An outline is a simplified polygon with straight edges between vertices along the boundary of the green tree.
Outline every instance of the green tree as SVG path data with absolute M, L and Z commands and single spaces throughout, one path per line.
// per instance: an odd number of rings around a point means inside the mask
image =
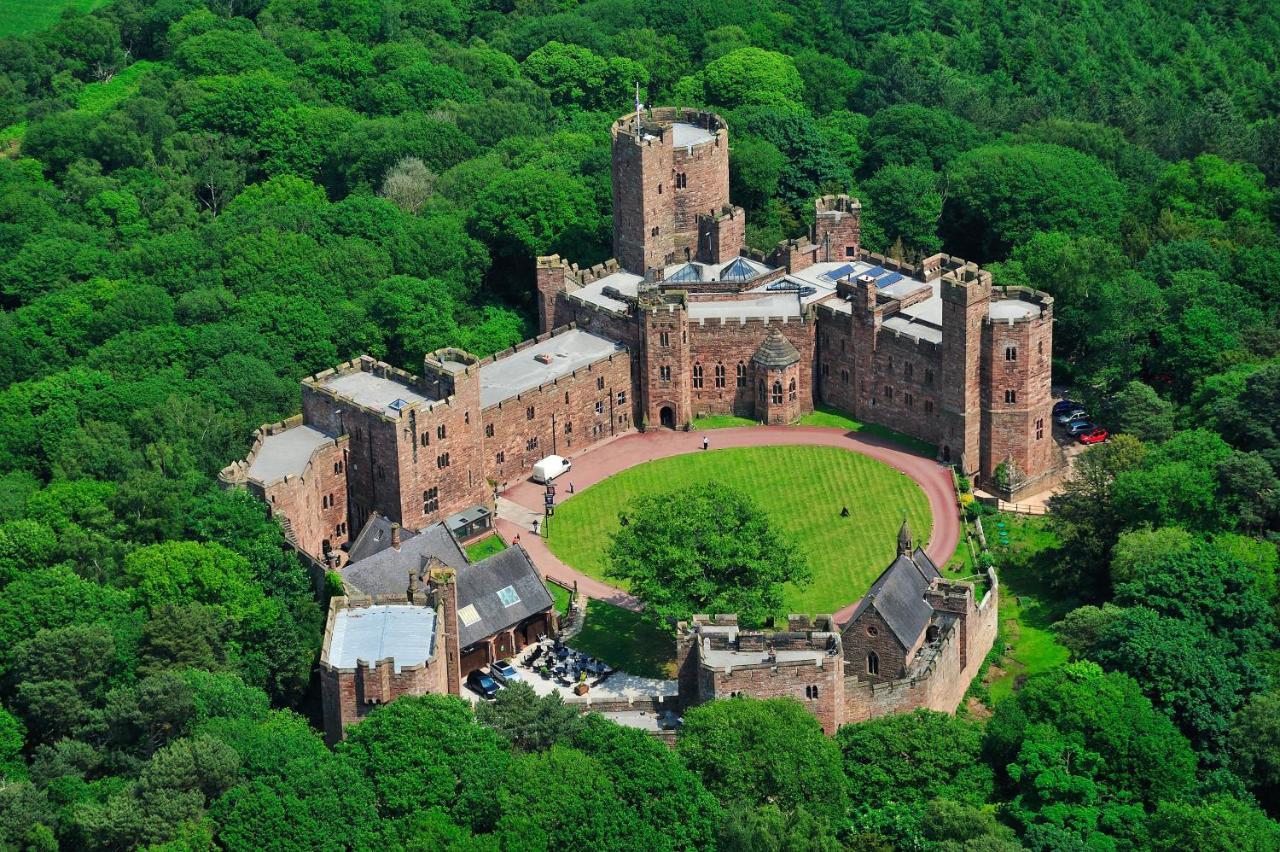
M 845 814 L 848 784 L 842 771 L 840 749 L 834 741 L 824 735 L 816 719 L 795 699 L 759 700 L 742 698 L 705 703 L 687 712 L 675 748 L 690 769 L 701 776 L 708 789 L 726 806 L 737 804 L 752 807 L 772 802 L 787 814 L 801 808 L 831 826 Z
M 1047 737 L 1062 736 L 1100 761 L 1092 771 L 1094 783 L 1103 785 L 1107 794 L 1151 806 L 1160 801 L 1178 799 L 1190 790 L 1195 778 L 1196 757 L 1185 738 L 1164 715 L 1155 709 L 1132 678 L 1119 673 L 1104 673 L 1096 663 L 1075 662 L 1029 679 L 1013 698 L 999 704 L 987 728 L 984 748 L 989 760 L 1005 778 L 1008 767 L 1015 764 L 1033 726 L 1051 726 L 1058 734 L 1043 733 Z
M 559 691 L 539 696 L 527 682 L 516 681 L 500 691 L 494 701 L 479 704 L 475 714 L 479 722 L 494 729 L 521 751 L 544 751 L 556 743 L 570 738 L 580 725 L 581 716 L 577 709 L 565 705 Z
M 943 237 L 959 254 L 982 261 L 1007 257 L 1011 248 L 1029 239 L 1036 232 L 1058 230 L 1112 240 L 1118 237 L 1117 223 L 1124 208 L 1123 189 L 1111 171 L 1093 158 L 1069 149 L 1044 144 L 1018 145 L 997 144 L 974 149 L 955 158 L 948 171 L 949 192 L 942 219 Z
M 721 808 L 699 779 L 670 748 L 647 732 L 617 724 L 598 714 L 588 714 L 572 734 L 571 741 L 574 747 L 594 758 L 612 783 L 618 801 L 635 811 L 641 821 L 655 827 L 672 849 L 706 848 L 712 845 L 724 817 Z
M 1162 802 L 1151 820 L 1151 848 L 1163 852 L 1190 849 L 1205 850 L 1209 852 L 1260 852 L 1276 848 L 1280 843 L 1280 826 L 1253 805 L 1236 799 L 1221 797 L 1198 803 L 1176 802 Z
M 492 793 L 501 786 L 511 761 L 507 744 L 497 732 L 478 723 L 469 705 L 458 697 L 430 695 L 402 698 L 375 711 L 351 731 L 337 752 L 366 775 L 376 792 L 379 812 L 391 818 L 403 816 L 418 808 L 439 806 L 447 810 L 458 824 L 480 831 L 491 828 L 498 816 L 498 805 Z
M 1126 523 L 1126 518 L 1115 507 L 1114 489 L 1118 478 L 1141 465 L 1146 455 L 1146 446 L 1131 436 L 1119 435 L 1107 443 L 1090 448 L 1078 457 L 1072 471 L 1059 493 L 1051 498 L 1050 526 L 1062 544 L 1048 580 L 1059 590 L 1088 599 L 1100 599 L 1108 592 L 1110 553 Z
M 1230 739 L 1232 767 L 1264 805 L 1274 814 L 1280 806 L 1280 692 L 1272 690 L 1254 694 L 1237 714 L 1232 724 Z
M 1158 395 L 1149 385 L 1139 381 L 1131 381 L 1107 403 L 1107 414 L 1115 430 L 1125 432 L 1145 442 L 1157 442 L 1167 440 L 1172 437 L 1174 430 L 1174 410 L 1172 404 Z
M 761 624 L 781 610 L 783 583 L 806 583 L 811 575 L 798 551 L 781 537 L 747 495 L 713 482 L 635 499 L 624 512 L 625 522 L 610 545 L 608 576 L 627 580 L 632 591 L 646 603 L 645 613 L 652 620 L 663 624 L 669 619 L 686 619 L 697 613 L 737 613 L 743 624 Z
M 864 221 L 864 239 L 868 246 L 888 252 L 896 244 L 903 246 L 910 255 L 903 260 L 935 254 L 941 247 L 941 241 L 937 236 L 937 224 L 942 212 L 943 197 L 939 187 L 939 176 L 930 169 L 916 166 L 886 165 L 861 184 L 867 197 Z
M 728 53 L 708 63 L 703 70 L 702 77 L 708 102 L 731 109 L 747 104 L 788 104 L 802 101 L 804 94 L 804 83 L 794 62 L 789 56 L 755 47 L 743 47 Z
M 910 801 L 920 803 L 939 797 L 980 807 L 992 793 L 991 769 L 981 761 L 982 730 L 972 722 L 947 714 L 926 710 L 918 710 L 909 714 L 887 716 L 867 722 L 842 726 L 835 737 L 843 754 L 845 774 L 850 782 L 850 800 L 859 807 L 872 809 L 893 801 Z

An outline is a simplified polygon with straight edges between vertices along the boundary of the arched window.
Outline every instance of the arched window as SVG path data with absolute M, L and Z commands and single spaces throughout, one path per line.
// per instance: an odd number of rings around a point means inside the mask
M 726 373 L 724 365 L 718 363 L 715 367 L 715 388 L 724 388 L 726 385 Z
M 797 387 L 795 378 L 792 378 L 789 383 L 788 400 L 794 402 L 797 398 Z
M 695 364 L 693 368 L 693 386 L 695 389 L 699 389 L 703 387 L 703 369 L 701 364 Z
M 867 673 L 870 675 L 879 675 L 879 661 L 878 656 L 873 650 L 867 654 Z
M 746 370 L 744 362 L 739 361 L 736 368 L 737 384 L 738 387 L 746 387 Z
M 783 387 L 780 380 L 775 380 L 772 389 L 772 403 L 776 405 L 783 403 Z

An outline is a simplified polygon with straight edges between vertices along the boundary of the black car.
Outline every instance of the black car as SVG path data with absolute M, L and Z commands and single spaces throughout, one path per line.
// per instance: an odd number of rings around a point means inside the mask
M 1077 402 L 1067 399 L 1063 399 L 1055 403 L 1052 410 L 1052 416 L 1056 418 L 1060 415 L 1083 407 Z
M 483 698 L 492 700 L 495 697 L 499 689 L 497 682 L 489 675 L 479 670 L 475 670 L 470 673 L 467 678 L 467 686 Z

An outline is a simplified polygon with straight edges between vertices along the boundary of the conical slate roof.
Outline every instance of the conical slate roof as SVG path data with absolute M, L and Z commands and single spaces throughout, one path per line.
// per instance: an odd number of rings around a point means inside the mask
M 773 328 L 757 350 L 752 359 L 755 363 L 768 368 L 780 368 L 789 366 L 796 363 L 800 360 L 800 354 L 793 345 L 778 329 Z

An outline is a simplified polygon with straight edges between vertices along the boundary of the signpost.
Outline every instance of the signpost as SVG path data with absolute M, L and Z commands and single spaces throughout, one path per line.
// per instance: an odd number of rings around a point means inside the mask
M 544 499 L 544 513 L 545 511 L 544 521 L 542 525 L 544 538 L 546 536 L 550 518 L 554 515 L 554 502 L 556 489 L 553 484 L 547 484 Z

